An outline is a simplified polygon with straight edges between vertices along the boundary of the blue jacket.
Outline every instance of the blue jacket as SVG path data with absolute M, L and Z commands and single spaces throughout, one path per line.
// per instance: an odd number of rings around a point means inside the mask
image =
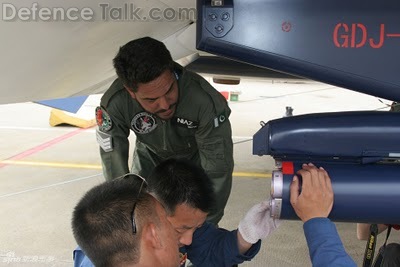
M 261 240 L 255 244 L 243 255 L 239 253 L 237 245 L 237 230 L 229 231 L 220 228 L 216 229 L 212 224 L 205 223 L 201 228 L 195 231 L 192 245 L 181 248 L 181 253 L 187 253 L 187 257 L 197 266 L 230 266 L 251 260 L 260 250 Z M 308 246 L 311 260 L 314 267 L 323 266 L 337 266 L 356 267 L 356 264 L 346 252 L 341 241 L 334 224 L 328 218 L 315 218 L 308 221 L 304 224 L 304 231 Z M 79 247 L 74 252 L 74 267 L 92 267 L 94 266 Z
M 181 248 L 181 252 L 185 253 L 186 251 L 189 260 L 197 267 L 205 266 L 210 267 L 231 266 L 242 263 L 245 261 L 249 261 L 259 252 L 261 244 L 261 239 L 255 244 L 244 254 L 240 254 L 238 250 L 237 230 L 231 231 L 227 231 L 226 229 L 216 228 L 213 224 L 207 223 L 194 232 L 192 245 Z
M 242 262 L 251 260 L 259 251 L 261 246 L 261 239 L 255 244 L 244 254 L 239 254 L 237 243 L 237 230 L 230 231 L 220 228 L 216 228 L 213 224 L 205 223 L 202 227 L 195 231 L 192 244 L 181 248 L 181 253 L 186 254 L 188 259 L 197 267 L 205 266 L 206 267 L 224 267 L 222 266 L 230 267 L 233 265 L 242 263 Z M 89 259 L 79 247 L 74 250 L 74 267 L 92 267 L 94 266 Z
M 312 264 L 315 267 L 324 266 L 322 267 L 333 266 L 357 267 L 356 264 L 346 252 L 337 232 L 335 224 L 326 218 L 313 218 L 306 222 L 305 222 L 303 227 L 309 250 L 309 252 Z

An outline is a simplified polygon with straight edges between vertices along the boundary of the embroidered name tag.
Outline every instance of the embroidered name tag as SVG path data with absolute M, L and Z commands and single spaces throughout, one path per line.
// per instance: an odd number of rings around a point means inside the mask
M 176 117 L 173 120 L 177 125 L 185 127 L 190 129 L 194 129 L 198 128 L 199 124 L 197 121 L 192 121 L 187 119 Z

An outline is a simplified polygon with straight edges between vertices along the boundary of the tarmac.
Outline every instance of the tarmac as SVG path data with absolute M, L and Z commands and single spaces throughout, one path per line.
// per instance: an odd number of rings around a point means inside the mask
M 21 103 L 17 104 L 0 105 L 0 176 L 0 266 L 73 266 L 72 251 L 77 246 L 71 231 L 71 216 L 74 207 L 84 193 L 92 187 L 104 181 L 94 127 L 85 129 L 69 126 L 50 127 L 49 120 L 51 108 L 32 103 Z M 235 168 L 232 192 L 220 226 L 229 229 L 236 229 L 240 220 L 253 205 L 269 197 L 271 171 L 274 167 L 274 160 L 268 156 L 252 156 L 252 136 L 260 127 L 260 122 L 283 117 L 287 106 L 293 107 L 293 115 L 317 112 L 388 109 L 387 105 L 390 101 L 319 83 L 307 81 L 299 81 L 242 79 L 240 85 L 215 85 L 220 90 L 236 94 L 237 98 L 229 103 L 232 113 L 230 118 L 233 132 Z M 239 266 L 311 266 L 301 221 L 284 221 L 274 233 L 263 241 L 260 252 L 251 262 L 247 262 Z M 346 249 L 352 258 L 361 266 L 366 242 L 357 240 L 355 223 L 335 223 Z M 97 105 L 100 95 L 93 95 L 83 108 L 91 113 Z M 393 231 L 390 240 L 400 240 L 398 231 Z M 384 242 L 384 235 L 379 235 L 377 247 Z M 135 141 L 133 133 L 131 141 Z

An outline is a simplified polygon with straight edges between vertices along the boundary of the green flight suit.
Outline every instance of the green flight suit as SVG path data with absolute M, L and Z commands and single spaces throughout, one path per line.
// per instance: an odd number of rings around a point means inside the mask
M 107 180 L 115 178 L 129 172 L 128 163 L 129 144 L 128 137 L 132 129 L 136 135 L 136 143 L 133 156 L 132 171 L 146 177 L 158 163 L 169 158 L 183 158 L 188 159 L 202 166 L 213 182 L 217 200 L 216 207 L 210 213 L 208 219 L 216 225 L 223 216 L 224 209 L 231 191 L 233 166 L 233 148 L 231 126 L 228 118 L 231 112 L 224 97 L 199 75 L 184 69 L 176 64 L 175 75 L 178 79 L 179 95 L 174 117 L 168 120 L 163 120 L 145 111 L 137 101 L 131 97 L 118 79 L 114 82 L 101 99 L 101 111 L 103 115 L 103 120 L 98 122 L 97 137 L 100 147 L 104 175 Z

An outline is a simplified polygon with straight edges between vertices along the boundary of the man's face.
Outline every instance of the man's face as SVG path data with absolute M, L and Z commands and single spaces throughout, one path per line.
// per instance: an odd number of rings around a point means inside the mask
M 179 204 L 176 208 L 175 213 L 171 216 L 167 217 L 169 221 L 175 230 L 178 236 L 179 244 L 181 246 L 189 245 L 192 243 L 192 239 L 194 231 L 202 226 L 206 220 L 207 214 L 199 209 L 191 207 L 186 204 Z
M 156 202 L 156 208 L 158 215 L 160 219 L 160 233 L 161 237 L 160 240 L 162 243 L 162 256 L 163 266 L 168 267 L 175 267 L 180 266 L 180 262 L 179 249 L 178 244 L 180 244 L 177 234 L 174 228 L 167 218 L 167 214 L 166 214 L 165 210 L 157 200 Z
M 138 86 L 137 92 L 132 92 L 131 90 L 127 89 L 131 96 L 138 101 L 141 106 L 148 112 L 154 114 L 160 118 L 166 120 L 172 118 L 175 112 L 178 99 L 178 86 L 177 81 L 174 75 L 170 70 L 166 70 L 157 78 L 147 83 L 139 83 Z

